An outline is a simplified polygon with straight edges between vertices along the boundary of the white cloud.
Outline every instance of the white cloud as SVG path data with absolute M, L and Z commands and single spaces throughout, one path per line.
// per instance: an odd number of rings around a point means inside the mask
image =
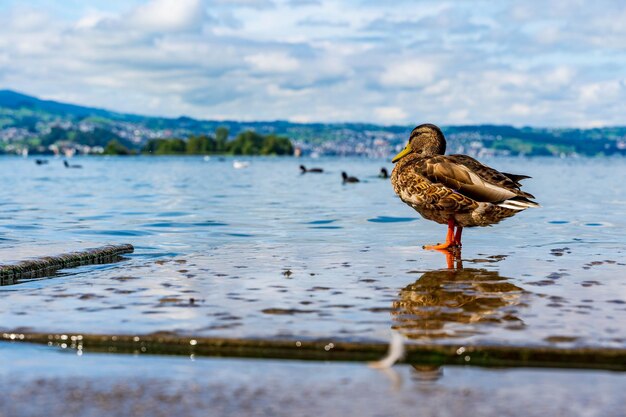
M 288 120 L 295 123 L 308 123 L 315 122 L 315 120 L 311 119 L 310 115 L 293 114 Z
M 423 90 L 422 89 L 422 94 L 434 96 L 440 96 L 445 94 L 450 91 L 453 87 L 453 85 L 449 79 L 443 79 L 425 86 Z
M 626 90 L 622 82 L 616 80 L 614 81 L 593 82 L 581 85 L 579 90 L 580 94 L 579 96 L 582 103 L 596 105 L 611 100 L 619 99 L 620 97 L 625 98 L 626 94 Z
M 213 5 L 224 6 L 235 8 L 241 7 L 246 8 L 258 9 L 273 8 L 274 6 L 274 2 L 270 0 L 212 0 Z
M 90 10 L 82 17 L 76 22 L 75 27 L 77 29 L 93 29 L 104 21 L 107 20 L 115 19 L 116 15 L 112 13 L 98 11 L 96 10 Z
M 460 110 L 455 110 L 451 112 L 447 115 L 447 120 L 450 120 L 450 123 L 455 124 L 466 124 L 470 121 L 469 117 L 470 115 L 469 110 L 465 109 L 458 109 Z
M 129 15 L 130 24 L 142 29 L 161 32 L 166 31 L 173 31 L 186 30 L 192 28 L 196 28 L 202 21 L 204 16 L 203 3 L 199 0 L 152 0 L 146 4 L 138 7 Z
M 425 58 L 423 59 L 417 59 L 401 62 L 395 62 L 389 65 L 381 76 L 380 80 L 383 85 L 392 87 L 407 88 L 413 88 L 426 86 L 434 80 L 437 69 L 437 65 Z
M 391 106 L 389 107 L 378 107 L 374 109 L 374 111 L 376 118 L 379 122 L 387 124 L 398 123 L 407 123 L 407 114 L 402 108 L 398 107 Z
M 442 1 L 425 8 L 422 2 L 403 1 L 401 6 L 391 8 L 378 1 L 348 0 L 341 2 L 326 0 L 131 0 L 100 7 L 62 2 L 34 0 L 0 13 L 0 86 L 38 95 L 127 112 L 176 116 L 183 114 L 205 118 L 258 119 L 281 119 L 315 121 L 377 121 L 383 123 L 504 123 L 549 126 L 623 124 L 626 98 L 623 70 L 626 66 L 625 24 L 626 4 L 609 0 L 597 0 L 591 5 L 581 2 L 572 8 L 569 0 L 556 0 L 547 7 L 539 0 L 531 0 L 523 4 Z
M 527 116 L 531 114 L 533 110 L 532 107 L 526 104 L 514 103 L 512 103 L 510 110 L 511 114 L 515 115 L 516 116 Z
M 279 52 L 270 52 L 268 53 L 259 53 L 250 55 L 245 57 L 245 61 L 251 64 L 254 69 L 264 72 L 280 73 L 287 72 L 291 72 L 299 68 L 299 61 L 285 53 Z
M 558 66 L 549 70 L 545 77 L 546 81 L 558 86 L 563 86 L 571 83 L 575 75 L 575 72 L 572 68 L 564 66 Z

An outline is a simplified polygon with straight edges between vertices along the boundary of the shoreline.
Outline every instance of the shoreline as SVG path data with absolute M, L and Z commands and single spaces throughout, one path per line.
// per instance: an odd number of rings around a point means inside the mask
M 59 348 L 76 350 L 79 355 L 85 352 L 128 353 L 133 354 L 273 359 L 319 361 L 358 362 L 378 360 L 387 353 L 388 347 L 386 343 L 370 342 L 330 341 L 332 338 L 309 340 L 283 339 L 254 339 L 181 336 L 169 334 L 128 335 L 58 333 L 54 334 L 30 332 L 11 331 L 2 333 L 0 342 L 36 344 Z M 626 371 L 626 348 L 585 347 L 565 348 L 540 346 L 433 344 L 405 343 L 406 356 L 400 363 L 427 365 L 468 365 L 484 367 L 526 367 L 549 368 L 587 369 Z

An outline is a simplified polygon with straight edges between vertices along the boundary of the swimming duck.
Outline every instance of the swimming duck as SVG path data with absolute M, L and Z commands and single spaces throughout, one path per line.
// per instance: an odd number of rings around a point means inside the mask
M 343 183 L 356 183 L 360 182 L 358 178 L 352 176 L 348 176 L 348 175 L 346 172 L 342 172 L 342 175 Z
M 304 165 L 300 165 L 300 169 L 302 174 L 307 173 L 323 173 L 323 169 L 321 168 L 313 168 L 307 169 Z
M 64 160 L 64 166 L 67 168 L 82 168 L 82 165 L 78 164 L 69 164 L 67 160 Z
M 489 226 L 530 207 L 539 207 L 537 203 L 531 200 L 534 196 L 521 190 L 520 181 L 531 177 L 500 172 L 466 155 L 445 155 L 446 141 L 440 129 L 432 124 L 422 124 L 412 130 L 407 146 L 391 160 L 396 164 L 392 172 L 391 180 L 394 190 L 401 200 L 413 208 L 425 218 L 449 226 L 445 243 L 434 245 L 424 246 L 425 249 L 450 249 L 461 246 L 461 235 L 464 227 Z
M 384 179 L 388 178 L 389 176 L 387 169 L 384 167 L 382 167 L 379 173 L 378 177 Z

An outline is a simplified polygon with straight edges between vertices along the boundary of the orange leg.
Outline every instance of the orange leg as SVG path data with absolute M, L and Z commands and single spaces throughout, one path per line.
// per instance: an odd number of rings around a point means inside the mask
M 457 243 L 455 239 L 455 229 L 454 231 L 456 225 L 454 219 L 450 218 L 448 222 L 448 230 L 446 238 L 446 242 L 442 244 L 433 245 L 429 245 L 423 246 L 424 249 L 431 250 L 449 249 L 457 246 Z M 460 243 L 460 232 L 457 231 L 459 239 Z
M 461 239 L 461 238 L 463 227 L 457 225 L 456 232 L 454 238 L 454 242 L 455 246 L 460 247 L 462 246 Z

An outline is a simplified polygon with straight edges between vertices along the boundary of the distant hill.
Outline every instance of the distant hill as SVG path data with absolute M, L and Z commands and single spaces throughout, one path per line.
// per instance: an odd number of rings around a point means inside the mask
M 14 110 L 27 109 L 34 111 L 52 114 L 64 117 L 81 118 L 92 116 L 104 117 L 115 119 L 133 117 L 128 115 L 124 115 L 101 109 L 70 104 L 49 100 L 42 100 L 38 98 L 10 90 L 0 90 L 0 107 Z
M 284 121 L 261 121 L 253 122 L 200 120 L 184 116 L 177 118 L 154 117 L 119 113 L 107 110 L 41 99 L 11 90 L 0 90 L 0 152 L 20 152 L 27 148 L 36 152 L 48 152 L 49 147 L 58 142 L 90 146 L 100 146 L 112 140 L 139 151 L 149 140 L 163 138 L 177 138 L 185 140 L 192 135 L 214 135 L 217 129 L 227 129 L 230 140 L 246 131 L 253 131 L 265 135 L 276 135 L 288 137 L 305 153 L 340 155 L 361 155 L 377 157 L 387 157 L 406 141 L 413 126 L 383 126 L 367 123 L 295 123 Z M 626 127 L 612 127 L 589 129 L 562 128 L 558 129 L 493 125 L 462 126 L 441 126 L 448 140 L 448 152 L 461 152 L 473 155 L 531 155 L 552 156 L 575 155 L 626 155 Z

